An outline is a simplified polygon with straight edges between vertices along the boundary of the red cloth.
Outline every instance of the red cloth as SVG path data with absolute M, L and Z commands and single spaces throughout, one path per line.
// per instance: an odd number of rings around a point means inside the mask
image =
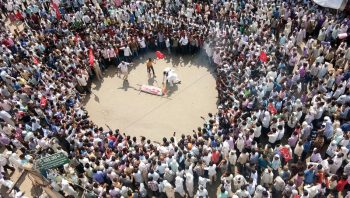
M 262 51 L 260 54 L 259 59 L 263 62 L 267 62 L 267 58 L 268 60 L 266 53 Z
M 39 62 L 37 58 L 35 57 L 33 57 L 34 60 L 33 61 L 35 65 L 39 64 Z
M 281 153 L 284 158 L 285 162 L 287 162 L 293 158 L 290 156 L 289 148 L 285 147 L 282 147 L 280 150 Z
M 89 50 L 89 63 L 92 67 L 94 64 L 94 57 L 93 52 L 91 47 Z
M 52 7 L 55 11 L 57 19 L 60 19 L 61 17 L 61 16 L 58 5 L 52 1 L 51 0 Z
M 42 107 L 46 107 L 47 103 L 47 100 L 45 96 L 42 96 L 40 102 L 40 106 Z
M 277 112 L 277 111 L 273 104 L 271 103 L 269 103 L 268 108 L 269 112 L 272 114 L 276 114 Z
M 162 59 L 166 56 L 164 54 L 159 51 L 156 51 L 156 55 L 158 59 Z

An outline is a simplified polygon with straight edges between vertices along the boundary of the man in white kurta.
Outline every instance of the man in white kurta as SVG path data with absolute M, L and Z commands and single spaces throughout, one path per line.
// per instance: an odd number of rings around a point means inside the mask
M 179 193 L 182 197 L 184 197 L 186 193 L 185 192 L 183 184 L 184 180 L 181 176 L 181 174 L 178 174 L 176 178 L 175 179 L 175 192 Z
M 175 198 L 175 190 L 173 186 L 166 180 L 163 180 L 164 189 L 164 193 L 165 192 L 167 197 L 170 198 Z
M 194 189 L 194 184 L 193 180 L 194 178 L 192 169 L 193 165 L 194 164 L 191 164 L 188 171 L 187 170 L 185 174 L 186 180 L 186 188 L 188 192 L 190 197 L 193 197 Z
M 123 75 L 123 80 L 126 80 L 127 82 L 128 74 L 128 66 L 131 64 L 123 61 L 118 65 L 118 67 L 121 71 L 121 72 Z

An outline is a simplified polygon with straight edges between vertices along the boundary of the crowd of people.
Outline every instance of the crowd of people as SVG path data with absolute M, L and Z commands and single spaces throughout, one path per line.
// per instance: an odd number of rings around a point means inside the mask
M 1 15 L 0 50 L 0 121 L 1 130 L 0 145 L 5 149 L 0 156 L 0 183 L 10 189 L 14 184 L 9 178 L 10 172 L 31 167 L 36 159 L 59 152 L 63 153 L 70 159 L 70 163 L 54 169 L 41 171 L 56 191 L 67 197 L 79 197 L 83 191 L 85 197 L 202 197 L 220 197 L 257 198 L 282 197 L 291 198 L 350 197 L 350 160 L 349 155 L 350 121 L 349 70 L 350 50 L 348 37 L 350 21 L 345 12 L 331 10 L 319 7 L 310 0 L 161 0 L 154 1 L 140 0 L 97 0 L 27 1 L 0 0 Z M 109 67 L 126 66 L 136 58 L 156 49 L 182 57 L 190 54 L 205 55 L 216 70 L 216 85 L 218 92 L 218 112 L 208 115 L 203 125 L 191 134 L 164 138 L 161 143 L 151 141 L 150 137 L 135 137 L 126 131 L 114 130 L 95 125 L 82 105 L 83 96 L 90 93 L 91 78 L 103 81 L 103 71 Z M 25 28 L 19 29 L 4 23 L 9 20 L 22 23 Z

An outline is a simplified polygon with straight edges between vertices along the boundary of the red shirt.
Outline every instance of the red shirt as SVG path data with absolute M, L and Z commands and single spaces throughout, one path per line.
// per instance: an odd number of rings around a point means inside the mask
M 217 164 L 219 162 L 220 156 L 220 152 L 218 151 L 216 151 L 212 153 L 212 155 L 211 159 L 214 164 Z
M 321 184 L 323 181 L 324 177 L 324 173 L 323 172 L 319 172 L 318 174 L 317 172 L 317 177 L 318 175 L 316 182 L 317 183 Z
M 201 12 L 201 8 L 199 4 L 197 2 L 196 6 L 196 10 L 198 14 L 199 13 Z
M 110 136 L 109 134 L 108 139 L 114 142 L 116 142 L 117 138 L 115 136 L 111 135 Z
M 339 180 L 337 184 L 336 189 L 340 192 L 342 192 L 343 191 L 346 184 L 348 183 L 346 179 L 341 179 L 343 180 Z

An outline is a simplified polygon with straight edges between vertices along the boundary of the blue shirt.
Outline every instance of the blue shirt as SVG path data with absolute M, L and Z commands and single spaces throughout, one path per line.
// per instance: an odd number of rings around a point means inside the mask
M 273 81 L 275 90 L 279 92 L 282 88 L 282 87 L 279 83 L 275 82 L 274 83 Z
M 304 183 L 307 184 L 312 184 L 314 181 L 315 174 L 313 170 L 308 170 L 304 171 Z
M 310 151 L 311 147 L 311 141 L 306 141 L 303 146 L 304 148 L 304 150 L 303 151 L 307 153 L 308 152 Z
M 265 159 L 261 158 L 259 158 L 258 163 L 258 167 L 261 169 L 267 168 L 268 167 L 268 163 Z
M 283 37 L 281 37 L 279 43 L 281 44 L 279 45 L 284 45 L 286 43 L 286 39 L 283 35 Z
M 105 180 L 104 176 L 104 173 L 101 171 L 97 171 L 97 172 L 93 174 L 93 180 L 101 184 L 102 182 L 103 184 Z
M 284 63 L 280 63 L 278 67 L 278 69 L 285 69 L 286 65 Z

